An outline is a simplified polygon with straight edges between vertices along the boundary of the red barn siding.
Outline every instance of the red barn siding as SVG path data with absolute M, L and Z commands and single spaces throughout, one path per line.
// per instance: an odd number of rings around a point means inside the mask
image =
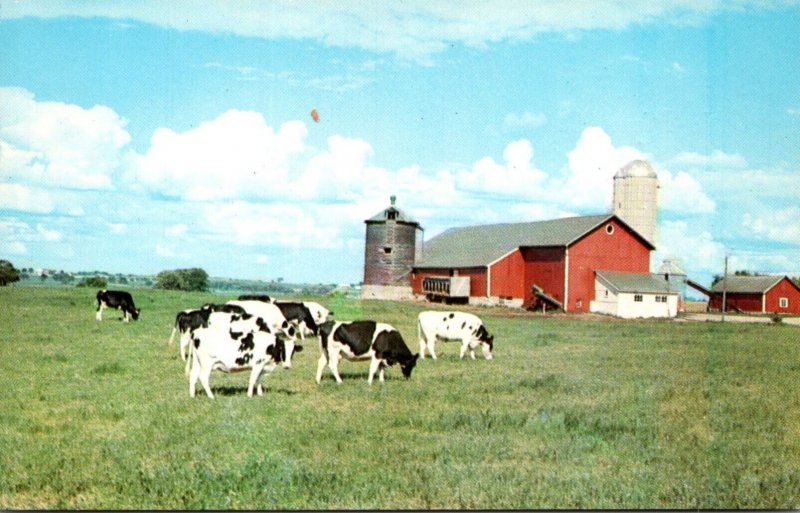
M 767 292 L 766 299 L 766 312 L 788 313 L 800 314 L 800 290 L 787 278 L 785 278 Z M 780 308 L 779 299 L 780 297 L 788 298 L 788 308 Z
M 546 294 L 563 303 L 564 297 L 565 251 L 563 247 L 553 248 L 522 248 L 522 254 L 525 261 L 524 290 L 524 303 L 529 305 L 532 299 L 531 286 L 535 284 L 543 289 Z
M 650 272 L 650 249 L 632 232 L 614 219 L 596 229 L 569 247 L 568 253 L 569 271 L 568 311 L 579 311 L 588 312 L 595 293 L 595 271 L 600 270 L 624 272 Z M 608 224 L 613 225 L 613 233 L 609 234 L 606 228 Z
M 759 313 L 763 313 L 763 294 L 757 293 L 726 293 L 726 311 L 734 311 L 739 310 L 743 312 Z M 714 293 L 709 300 L 709 309 L 721 311 L 722 297 L 722 293 Z
M 497 262 L 490 266 L 490 288 L 489 293 L 492 297 L 513 298 L 523 298 L 525 285 L 524 274 L 525 263 L 519 248 Z

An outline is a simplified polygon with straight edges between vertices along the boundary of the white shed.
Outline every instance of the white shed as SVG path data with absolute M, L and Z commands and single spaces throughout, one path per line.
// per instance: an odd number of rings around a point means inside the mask
M 591 303 L 590 312 L 607 314 L 623 318 L 671 318 L 677 315 L 678 307 L 679 289 L 665 279 L 663 275 L 647 273 L 633 273 L 602 271 L 595 271 L 595 298 Z

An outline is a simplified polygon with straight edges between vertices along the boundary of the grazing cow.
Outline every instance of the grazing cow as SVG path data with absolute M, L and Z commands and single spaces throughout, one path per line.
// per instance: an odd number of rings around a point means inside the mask
M 253 300 L 271 303 L 275 301 L 269 295 L 251 294 L 243 294 L 238 297 L 238 300 L 244 301 L 245 300 Z
M 329 321 L 320 325 L 319 334 L 321 354 L 316 375 L 316 383 L 320 384 L 325 365 L 327 364 L 337 382 L 343 382 L 337 370 L 341 356 L 351 361 L 370 359 L 368 383 L 372 384 L 374 373 L 379 372 L 380 383 L 384 383 L 384 368 L 399 362 L 404 377 L 409 378 L 418 358 L 417 354 L 412 355 L 399 332 L 390 325 L 369 320 L 351 322 Z
M 294 326 L 289 323 L 281 311 L 276 305 L 256 300 L 245 300 L 241 301 L 230 301 L 225 304 L 240 306 L 249 314 L 253 315 L 262 319 L 273 333 L 284 340 L 286 351 L 286 356 L 283 361 L 283 368 L 291 368 L 291 360 L 293 353 L 302 351 L 302 346 L 296 344 L 296 335 L 297 331 Z
M 330 311 L 326 308 L 316 302 L 310 301 L 304 301 L 303 303 L 310 312 L 316 324 L 319 325 L 327 321 L 330 316 L 334 315 L 334 312 Z
M 476 359 L 474 349 L 480 345 L 485 358 L 488 360 L 492 360 L 493 336 L 489 334 L 480 318 L 470 313 L 458 312 L 425 311 L 418 314 L 418 328 L 420 355 L 424 360 L 426 347 L 428 349 L 432 358 L 437 359 L 434 349 L 437 339 L 461 341 L 460 359 L 463 358 L 468 348 L 472 359 Z
M 259 396 L 263 395 L 263 389 L 260 380 L 263 373 L 271 373 L 284 358 L 286 353 L 284 342 L 273 334 L 263 331 L 257 327 L 253 317 L 244 320 L 232 321 L 228 327 L 218 327 L 198 328 L 192 332 L 190 354 L 193 361 L 189 378 L 189 396 L 195 397 L 196 383 L 199 379 L 208 397 L 214 399 L 209 383 L 210 376 L 213 370 L 220 370 L 227 373 L 250 370 L 247 395 L 252 398 L 254 387 Z
M 302 339 L 305 340 L 306 333 L 316 337 L 318 326 L 313 316 L 308 307 L 303 303 L 299 302 L 277 301 L 274 303 L 280 310 L 287 321 L 295 325 Z
M 130 318 L 137 320 L 139 316 L 140 310 L 135 307 L 131 294 L 127 292 L 123 291 L 99 290 L 96 296 L 97 301 L 96 318 L 97 321 L 102 321 L 102 312 L 103 308 L 111 308 L 123 310 L 123 318 L 125 322 L 129 322 Z
M 241 306 L 223 304 L 223 305 L 209 303 L 204 305 L 199 309 L 187 310 L 183 310 L 176 315 L 175 325 L 172 332 L 168 343 L 171 344 L 176 333 L 180 331 L 180 353 L 183 360 L 186 360 L 186 352 L 189 342 L 189 335 L 190 331 L 201 327 L 207 327 L 209 322 L 209 315 L 218 312 L 227 313 L 244 314 L 245 310 Z

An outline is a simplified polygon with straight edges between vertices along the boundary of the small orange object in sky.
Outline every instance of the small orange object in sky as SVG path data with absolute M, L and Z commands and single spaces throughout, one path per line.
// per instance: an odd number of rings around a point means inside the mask
M 310 113 L 311 116 L 315 123 L 318 123 L 319 121 L 319 115 L 316 109 L 312 109 Z

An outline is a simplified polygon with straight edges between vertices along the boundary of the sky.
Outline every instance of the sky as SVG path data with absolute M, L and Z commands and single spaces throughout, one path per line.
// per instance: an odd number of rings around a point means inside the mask
M 21 267 L 151 274 L 167 269 L 202 267 L 212 276 L 314 283 L 359 283 L 363 277 L 365 221 L 389 205 L 389 196 L 423 227 L 426 240 L 453 226 L 532 221 L 610 212 L 613 175 L 631 159 L 648 159 L 660 176 L 657 240 L 650 266 L 654 272 L 665 258 L 678 262 L 693 280 L 708 285 L 729 256 L 729 269 L 800 275 L 800 3 L 796 1 L 711 0 L 443 1 L 366 2 L 360 1 L 137 1 L 7 1 L 0 6 L 0 255 Z

